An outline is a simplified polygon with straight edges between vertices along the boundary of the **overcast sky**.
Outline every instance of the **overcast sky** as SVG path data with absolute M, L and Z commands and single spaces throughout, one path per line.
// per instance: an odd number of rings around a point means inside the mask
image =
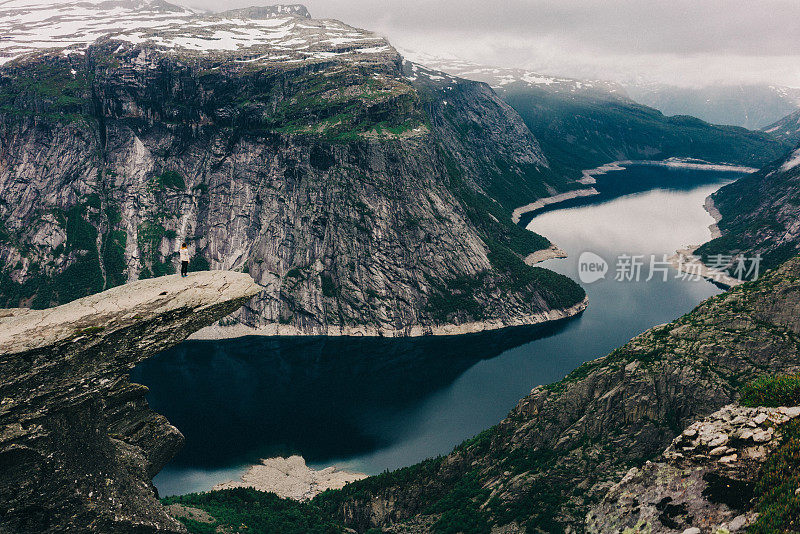
M 439 55 L 450 54 L 482 64 L 529 68 L 543 73 L 588 78 L 659 81 L 684 85 L 704 85 L 715 82 L 735 83 L 766 82 L 800 87 L 800 0 L 326 0 L 309 0 L 304 3 L 315 18 L 337 18 L 349 24 L 379 32 L 389 38 L 395 46 Z M 220 0 L 177 0 L 187 5 L 219 10 Z M 225 8 L 277 3 L 254 0 L 227 0 Z

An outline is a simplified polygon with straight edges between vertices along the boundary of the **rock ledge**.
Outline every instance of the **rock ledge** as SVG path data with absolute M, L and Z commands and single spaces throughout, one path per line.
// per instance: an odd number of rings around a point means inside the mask
M 642 468 L 633 468 L 610 490 L 601 503 L 587 515 L 587 531 L 591 533 L 620 532 L 645 532 L 654 533 L 681 532 L 694 534 L 744 531 L 757 517 L 751 508 L 752 493 L 762 465 L 781 442 L 781 426 L 800 415 L 800 407 L 752 408 L 731 404 L 722 408 L 708 417 L 692 424 L 677 437 L 656 462 L 647 462 Z
M 193 332 L 233 312 L 262 289 L 247 274 L 215 271 L 137 281 L 48 310 L 11 309 L 0 314 L 0 473 L 0 532 L 32 533 L 69 532 L 113 532 L 117 533 L 186 532 L 183 526 L 168 515 L 158 501 L 151 480 L 182 446 L 184 436 L 162 416 L 151 411 L 145 399 L 147 387 L 129 383 L 129 371 L 137 363 L 185 339 Z

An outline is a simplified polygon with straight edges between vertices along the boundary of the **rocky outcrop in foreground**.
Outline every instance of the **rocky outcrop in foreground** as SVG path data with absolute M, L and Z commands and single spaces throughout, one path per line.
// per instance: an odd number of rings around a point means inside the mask
M 9 309 L 0 312 L 0 532 L 113 532 L 117 533 L 186 532 L 183 526 L 168 516 L 159 503 L 150 480 L 182 446 L 183 435 L 162 416 L 151 411 L 145 399 L 146 387 L 129 383 L 129 372 L 137 363 L 181 341 L 195 331 L 227 315 L 262 290 L 247 274 L 221 271 L 193 273 L 186 278 L 171 276 L 135 282 L 47 310 Z
M 782 436 L 780 427 L 800 415 L 800 407 L 745 407 L 733 404 L 724 407 L 710 416 L 689 426 L 672 443 L 658 460 L 630 470 L 620 482 L 611 488 L 601 503 L 587 515 L 587 532 L 599 534 L 633 529 L 637 532 L 662 533 L 739 532 L 752 523 L 756 516 L 749 505 L 762 466 L 770 454 L 780 446 Z

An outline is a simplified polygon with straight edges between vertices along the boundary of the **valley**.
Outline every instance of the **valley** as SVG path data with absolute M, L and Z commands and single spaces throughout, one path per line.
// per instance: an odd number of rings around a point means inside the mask
M 442 22 L 436 7 L 380 17 L 366 30 L 329 16 L 353 6 L 249 5 L 237 1 L 210 11 L 197 0 L 178 5 L 160 0 L 0 0 L 0 472 L 0 533 L 225 533 L 293 534 L 790 533 L 800 521 L 798 441 L 800 434 L 800 221 L 800 90 L 761 74 L 709 64 L 704 87 L 682 79 L 653 82 L 636 70 L 656 57 L 659 69 L 685 68 L 706 56 L 681 49 L 666 57 L 639 49 L 655 32 L 644 23 L 619 32 L 616 19 L 594 36 L 598 49 L 565 57 L 587 40 L 560 40 L 583 15 L 604 19 L 591 5 L 574 18 L 568 5 L 493 29 L 470 18 L 486 6 L 474 5 Z M 551 51 L 572 67 L 616 41 L 630 43 L 606 79 L 545 74 L 518 54 Z M 433 52 L 445 41 L 463 39 L 465 20 L 476 38 L 461 51 L 477 61 Z M 440 39 L 422 54 L 399 47 L 425 32 Z M 734 277 L 713 283 L 699 275 L 712 267 Z M 531 29 L 564 16 L 553 35 Z M 519 5 L 496 10 L 487 19 L 533 8 Z M 737 82 L 713 80 L 711 71 L 739 77 Z M 749 49 L 730 64 L 761 56 Z M 680 32 L 698 30 L 684 20 Z
M 699 243 L 709 240 L 708 226 L 713 220 L 701 207 L 704 197 L 741 174 L 736 173 L 641 166 L 597 176 L 599 196 L 565 202 L 535 216 L 526 226 L 547 237 L 568 253 L 568 258 L 540 264 L 577 280 L 580 253 L 590 250 L 611 262 L 607 279 L 585 285 L 591 304 L 578 318 L 547 325 L 460 336 L 400 340 L 359 338 L 247 338 L 209 342 L 188 342 L 137 367 L 131 379 L 150 388 L 148 401 L 187 435 L 187 447 L 153 480 L 163 496 L 208 490 L 215 484 L 237 478 L 243 466 L 267 457 L 300 454 L 313 468 L 336 467 L 374 475 L 446 453 L 459 443 L 496 423 L 535 385 L 555 382 L 583 363 L 608 352 L 640 332 L 685 313 L 702 300 L 720 292 L 705 280 L 681 280 L 671 267 L 666 282 L 660 274 L 648 282 L 646 270 L 638 283 L 615 281 L 615 259 L 622 254 L 654 255 L 660 261 L 686 243 Z

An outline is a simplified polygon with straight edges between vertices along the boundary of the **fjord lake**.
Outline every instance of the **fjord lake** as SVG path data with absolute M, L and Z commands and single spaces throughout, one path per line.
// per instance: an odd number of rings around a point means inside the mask
M 313 467 L 335 466 L 372 475 L 449 452 L 455 445 L 500 421 L 533 387 L 559 380 L 582 363 L 603 356 L 646 329 L 675 319 L 722 290 L 706 280 L 683 279 L 673 268 L 663 269 L 647 280 L 650 261 L 660 262 L 683 246 L 707 242 L 713 220 L 702 207 L 706 196 L 742 174 L 738 173 L 631 164 L 623 170 L 596 177 L 599 194 L 556 204 L 523 219 L 522 225 L 545 236 L 568 254 L 568 258 L 548 260 L 540 265 L 578 280 L 578 258 L 587 251 L 608 263 L 606 277 L 584 285 L 590 306 L 578 317 L 550 324 L 451 337 L 394 338 L 322 337 L 251 337 L 217 341 L 188 341 L 138 365 L 132 373 L 132 381 L 149 386 L 148 402 L 155 411 L 165 415 L 186 437 L 185 447 L 153 480 L 162 496 L 209 490 L 214 484 L 233 479 L 262 458 L 299 454 Z M 616 280 L 621 258 L 637 256 L 645 261 L 638 280 Z

